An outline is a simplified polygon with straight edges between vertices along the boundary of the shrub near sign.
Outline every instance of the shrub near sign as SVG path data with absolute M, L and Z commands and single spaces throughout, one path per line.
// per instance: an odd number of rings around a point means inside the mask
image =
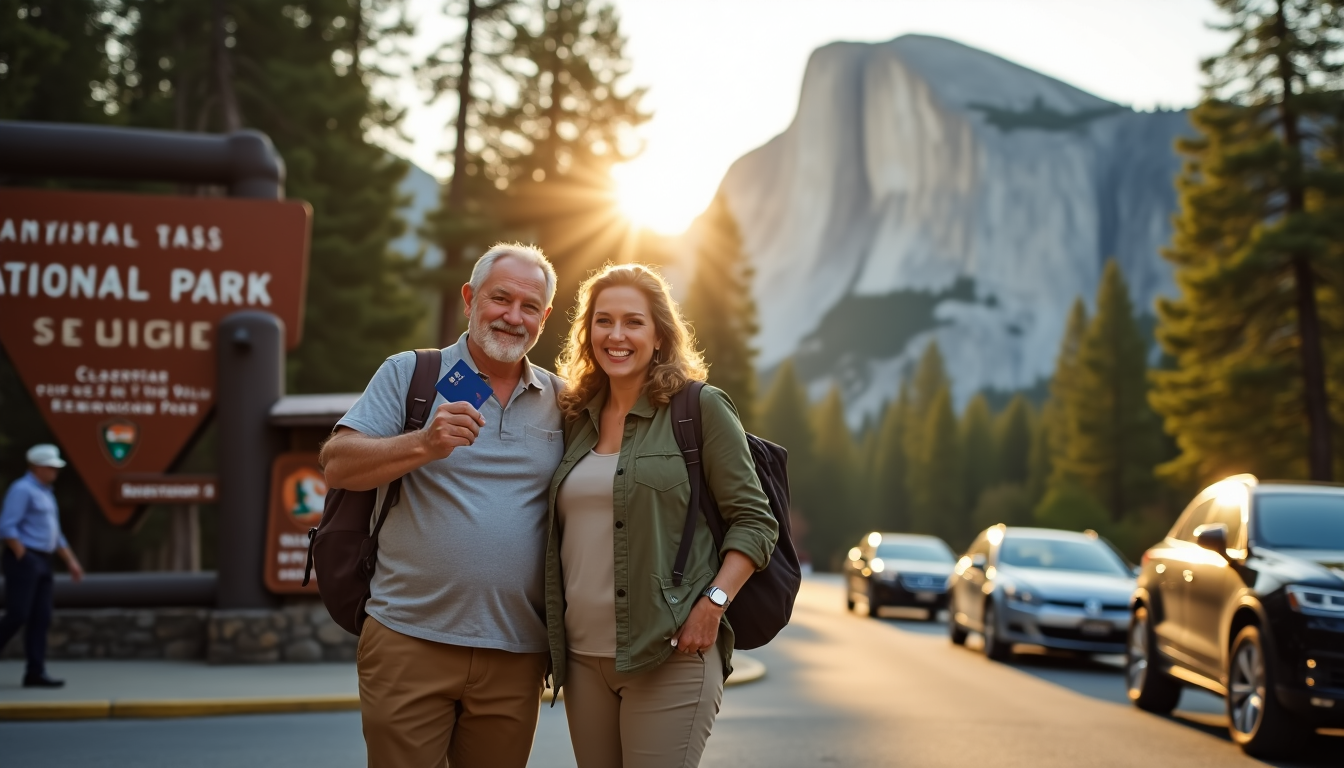
M 241 309 L 265 310 L 284 320 L 289 350 L 298 344 L 301 334 L 311 211 L 303 202 L 39 191 L 27 189 L 0 189 L 0 343 L 73 464 L 111 522 L 124 524 L 136 508 L 114 497 L 114 479 L 121 473 L 161 473 L 169 468 L 212 409 L 216 384 L 215 325 L 226 316 Z

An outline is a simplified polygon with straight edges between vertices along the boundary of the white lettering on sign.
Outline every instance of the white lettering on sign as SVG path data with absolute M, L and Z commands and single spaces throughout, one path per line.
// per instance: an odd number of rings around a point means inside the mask
M 67 244 L 132 248 L 139 248 L 139 243 L 134 234 L 133 227 L 130 223 L 100 222 L 96 221 L 76 222 L 55 220 L 43 222 L 32 219 L 23 219 L 16 225 L 14 219 L 6 218 L 0 224 L 0 242 L 14 242 L 39 245 Z
M 222 234 L 219 227 L 215 226 L 206 227 L 197 225 L 195 226 L 159 224 L 156 228 L 158 235 L 158 242 L 160 249 L 174 248 L 179 249 L 218 251 L 222 249 L 223 245 Z
M 74 370 L 74 383 L 38 383 L 33 390 L 38 401 L 49 399 L 50 412 L 55 413 L 105 415 L 155 415 L 191 417 L 202 413 L 212 394 L 208 388 L 171 384 L 168 371 L 148 369 L 98 369 L 82 365 Z
M 258 306 L 270 306 L 269 283 L 271 279 L 271 273 L 249 273 L 245 276 L 238 271 L 222 270 L 217 281 L 212 270 L 207 269 L 197 272 L 189 269 L 174 268 L 170 276 L 169 299 L 178 304 L 185 298 L 194 304 L 206 303 L 214 305 L 223 304 Z
M 205 351 L 212 348 L 209 336 L 213 325 L 207 321 L 174 321 L 158 319 L 145 321 L 142 334 L 139 321 L 135 319 L 123 320 L 119 318 L 108 319 L 100 318 L 94 322 L 94 340 L 98 347 L 111 348 L 125 346 L 135 348 L 142 344 L 152 350 L 169 349 L 189 349 Z M 83 318 L 61 318 L 60 323 L 60 345 L 66 347 L 82 347 L 84 341 Z M 42 347 L 51 346 L 56 340 L 55 319 L 51 317 L 38 317 L 33 320 L 33 344 Z
M 128 266 L 124 285 L 118 266 L 112 264 L 102 270 L 101 281 L 98 276 L 99 265 L 67 265 L 59 263 L 49 263 L 44 266 L 35 263 L 5 262 L 0 268 L 8 274 L 8 281 L 0 274 L 0 295 L 23 296 L 25 286 L 24 275 L 27 274 L 26 293 L 27 297 L 37 297 L 39 292 L 49 298 L 78 298 L 124 300 L 143 302 L 150 300 L 150 293 L 141 287 L 139 266 Z

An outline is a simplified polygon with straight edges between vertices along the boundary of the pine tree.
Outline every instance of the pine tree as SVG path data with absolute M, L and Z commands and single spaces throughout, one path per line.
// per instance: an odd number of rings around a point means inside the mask
M 931 341 L 922 352 L 909 386 L 908 412 L 910 416 L 905 434 L 905 447 L 907 459 L 912 465 L 922 451 L 925 439 L 924 428 L 932 406 L 942 388 L 950 386 L 950 382 L 941 352 L 936 341 Z
M 119 122 L 118 77 L 121 66 L 108 55 L 109 44 L 118 37 L 110 18 L 117 5 L 111 0 L 0 0 L 0 99 L 0 119 L 84 123 Z M 133 71 L 126 75 L 135 80 Z
M 756 350 L 751 343 L 759 330 L 756 307 L 752 294 L 753 270 L 744 251 L 740 231 L 724 197 L 717 196 L 701 222 L 701 241 L 697 250 L 696 272 L 684 305 L 685 314 L 692 322 L 697 340 L 709 365 L 709 382 L 725 391 L 738 406 L 748 429 L 752 428 L 749 415 L 754 413 L 756 394 L 755 364 Z
M 937 392 L 925 416 L 922 432 L 925 436 L 921 449 L 911 462 L 908 486 L 910 492 L 912 529 L 917 532 L 934 534 L 942 537 L 956 548 L 966 543 L 968 524 L 962 484 L 963 473 L 956 416 L 953 410 L 949 385 L 944 385 Z
M 623 85 L 630 66 L 617 14 L 612 6 L 591 0 L 526 0 L 526 13 L 515 14 L 509 26 L 510 46 L 500 55 L 501 69 L 509 73 L 516 98 L 481 115 L 484 173 L 497 187 L 510 193 L 502 211 L 504 224 L 529 230 L 555 264 L 558 275 L 555 316 L 563 318 L 571 311 L 578 285 L 589 272 L 607 262 L 635 259 L 637 239 L 614 210 L 609 168 L 634 156 L 632 130 L 651 116 L 640 107 L 645 90 Z M 567 327 L 564 322 L 549 322 L 531 357 L 546 364 L 559 353 Z
M 1340 346 L 1326 347 L 1324 341 L 1344 334 L 1339 311 L 1344 283 L 1339 218 L 1344 166 L 1340 161 L 1339 55 L 1344 42 L 1338 5 L 1310 0 L 1218 0 L 1235 40 L 1227 52 L 1206 62 L 1207 95 L 1190 116 L 1200 135 L 1177 145 L 1187 161 L 1178 185 L 1181 205 L 1171 247 L 1163 253 L 1175 266 L 1179 297 L 1158 302 L 1159 340 L 1178 365 L 1176 370 L 1155 373 L 1152 401 L 1182 451 L 1179 457 L 1163 466 L 1162 474 L 1187 481 L 1203 481 L 1234 471 L 1329 481 L 1333 474 L 1333 441 L 1343 419 L 1337 396 L 1332 416 L 1330 391 L 1344 385 Z
M 407 287 L 408 264 L 389 251 L 389 243 L 403 232 L 398 185 L 408 167 L 369 140 L 370 127 L 394 129 L 399 114 L 371 92 L 379 73 L 365 57 L 371 47 L 405 32 L 404 27 L 374 23 L 389 9 L 389 2 L 351 4 L 348 0 L 318 0 L 301 5 L 278 6 L 265 0 L 195 1 L 128 0 L 128 7 L 141 21 L 126 37 L 122 69 L 141 73 L 136 83 L 125 82 L 127 114 L 135 125 L 192 130 L 228 131 L 234 121 L 267 132 L 286 163 L 286 195 L 307 201 L 314 208 L 303 343 L 289 357 L 289 382 L 292 392 L 359 390 L 386 355 L 406 347 L 424 309 Z
M 1109 260 L 1098 289 L 1097 310 L 1078 351 L 1076 388 L 1068 407 L 1068 451 L 1064 459 L 1065 471 L 1099 500 L 1116 522 L 1150 497 L 1153 489 L 1153 472 L 1158 460 L 1160 430 L 1147 399 L 1146 345 L 1135 318 L 1128 290 L 1116 261 Z
M 1024 487 L 1030 507 L 1034 509 L 1044 496 L 1052 473 L 1053 465 L 1051 457 L 1050 434 L 1043 416 L 1038 416 L 1032 420 L 1027 476 Z
M 960 438 L 963 475 L 963 499 L 971 508 L 977 503 L 982 493 L 995 482 L 998 468 L 998 459 L 993 418 L 988 401 L 983 394 L 978 394 L 971 399 L 963 413 L 960 428 Z
M 1032 423 L 1033 419 L 1032 408 L 1024 396 L 1018 394 L 1011 399 L 1005 409 L 997 417 L 994 428 L 997 464 L 995 474 L 996 482 L 1016 484 L 1025 486 L 1031 473 L 1030 465 L 1033 437 Z
M 1050 383 L 1050 396 L 1042 410 L 1042 436 L 1047 450 L 1043 457 L 1050 466 L 1049 484 L 1053 486 L 1073 481 L 1068 475 L 1066 458 L 1069 451 L 1069 409 L 1077 397 L 1077 363 L 1080 348 L 1088 327 L 1088 320 L 1086 308 L 1081 298 L 1076 298 L 1071 308 L 1061 340 L 1054 373 Z
M 905 438 L 909 416 L 908 394 L 903 383 L 896 400 L 888 405 L 877 430 L 870 473 L 871 496 L 875 507 L 875 527 L 893 531 L 903 531 L 910 530 L 911 523 L 906 479 L 908 474 Z
M 478 130 L 480 115 L 499 109 L 499 99 L 487 82 L 507 75 L 497 66 L 506 42 L 510 12 L 518 6 L 518 0 L 450 0 L 444 11 L 460 16 L 464 23 L 461 37 L 441 46 L 415 69 L 429 90 L 432 102 L 450 93 L 456 101 L 456 114 L 453 123 L 453 173 L 442 192 L 439 208 L 427 216 L 426 234 L 443 251 L 443 263 L 424 276 L 438 287 L 439 298 L 438 337 L 442 345 L 454 343 L 466 325 L 461 306 L 461 285 L 470 278 L 472 252 L 480 253 L 505 235 L 496 215 L 500 201 L 499 190 L 486 178 L 482 154 L 497 155 L 498 149 L 485 146 Z
M 768 390 L 760 405 L 757 421 L 760 436 L 784 447 L 788 452 L 788 467 L 792 507 L 808 522 L 816 497 L 813 452 L 814 439 L 809 417 L 809 403 L 806 393 L 796 375 L 793 361 L 787 358 L 775 371 Z M 818 551 L 812 544 L 811 530 L 807 534 L 797 535 L 797 543 L 805 553 L 814 555 Z M 824 507 L 824 501 L 820 501 L 817 507 Z M 825 561 L 817 560 L 819 566 Z
M 842 400 L 838 387 L 833 386 L 824 399 L 813 408 L 810 417 L 814 441 L 814 500 L 811 510 L 807 511 L 817 564 L 828 566 L 838 565 L 840 557 L 864 531 L 862 516 L 856 510 L 854 487 L 858 478 L 855 469 L 856 452 L 852 435 L 846 422 Z

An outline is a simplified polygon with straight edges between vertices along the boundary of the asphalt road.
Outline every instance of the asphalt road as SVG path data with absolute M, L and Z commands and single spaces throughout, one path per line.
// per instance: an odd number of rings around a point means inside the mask
M 990 662 L 972 648 L 951 647 L 942 624 L 892 619 L 871 620 L 844 612 L 839 580 L 820 576 L 805 583 L 792 626 L 769 647 L 753 653 L 770 668 L 764 681 L 729 689 L 702 764 L 706 768 L 748 768 L 752 766 L 954 766 L 978 765 L 1075 768 L 1079 766 L 1225 768 L 1265 765 L 1244 755 L 1227 740 L 1219 698 L 1187 691 L 1174 718 L 1155 717 L 1132 708 L 1124 698 L 1122 675 L 1115 665 L 1089 659 L 1026 653 L 1009 665 Z M 316 765 L 332 768 L 365 765 L 357 713 L 128 721 L 109 720 L 60 723 L 0 723 L 0 766 L 286 767 Z M 549 768 L 574 766 L 561 705 L 543 708 L 531 766 Z M 1344 737 L 1320 737 L 1305 762 L 1275 765 L 1344 766 Z

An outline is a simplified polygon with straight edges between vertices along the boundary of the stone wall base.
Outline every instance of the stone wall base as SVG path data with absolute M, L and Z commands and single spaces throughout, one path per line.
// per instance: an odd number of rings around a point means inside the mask
M 48 638 L 48 658 L 55 660 L 94 659 L 203 659 L 215 664 L 344 661 L 354 661 L 357 638 L 345 632 L 331 620 L 320 601 L 305 601 L 274 609 L 222 610 L 170 608 L 148 609 L 56 609 Z M 0 659 L 24 659 L 23 631 L 0 652 Z

